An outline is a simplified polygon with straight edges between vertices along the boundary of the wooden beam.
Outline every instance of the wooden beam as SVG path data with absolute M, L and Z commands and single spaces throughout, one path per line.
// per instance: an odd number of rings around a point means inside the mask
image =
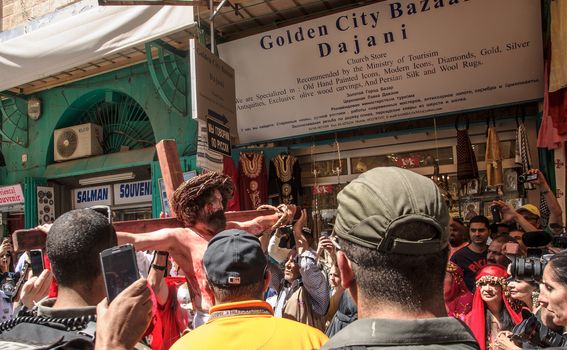
M 184 181 L 175 140 L 161 140 L 156 146 L 157 153 L 164 182 L 164 185 L 172 217 L 176 216 L 171 206 L 173 202 L 173 195 L 175 191 Z
M 167 218 L 163 219 L 155 219 L 128 221 L 114 222 L 113 225 L 116 231 L 136 233 L 143 233 L 150 232 L 165 228 L 171 228 L 182 227 L 182 224 L 175 218 Z M 21 252 L 33 249 L 44 249 L 47 236 L 44 232 L 34 229 L 16 230 L 12 235 L 13 245 L 16 252 Z M 263 211 L 249 210 L 251 211 L 229 212 L 226 213 L 227 221 L 231 221 L 242 222 L 251 220 L 262 215 L 269 215 L 274 214 L 274 210 L 261 210 Z

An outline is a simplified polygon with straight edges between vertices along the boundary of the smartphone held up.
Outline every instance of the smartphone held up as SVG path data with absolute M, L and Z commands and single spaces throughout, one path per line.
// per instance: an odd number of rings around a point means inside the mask
M 30 262 L 33 276 L 39 276 L 42 272 L 44 269 L 44 265 L 43 254 L 41 250 L 39 249 L 34 249 L 29 251 L 30 258 Z
M 100 253 L 100 257 L 103 275 L 105 283 L 107 297 L 109 304 L 121 292 L 133 283 L 139 278 L 139 275 L 134 247 L 130 244 L 126 244 L 124 245 L 118 246 L 106 249 Z

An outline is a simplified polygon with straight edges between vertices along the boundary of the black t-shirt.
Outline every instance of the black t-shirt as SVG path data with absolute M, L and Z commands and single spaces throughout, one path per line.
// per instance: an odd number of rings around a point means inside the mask
M 463 269 L 464 273 L 463 279 L 468 289 L 472 292 L 474 292 L 475 286 L 475 275 L 477 271 L 487 264 L 487 249 L 482 253 L 477 253 L 471 250 L 468 245 L 455 252 L 452 256 L 450 260 L 457 265 Z

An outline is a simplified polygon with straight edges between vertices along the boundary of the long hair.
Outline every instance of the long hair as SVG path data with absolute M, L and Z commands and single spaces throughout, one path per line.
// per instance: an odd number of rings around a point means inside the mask
M 233 194 L 233 184 L 231 178 L 228 176 L 214 172 L 207 172 L 194 177 L 183 183 L 174 193 L 172 203 L 172 207 L 178 219 L 186 226 L 193 226 L 197 220 L 199 212 L 204 206 L 216 189 L 221 193 L 223 200 L 223 207 L 226 208 L 226 204 Z
M 515 324 L 507 308 L 503 307 L 500 312 L 500 331 L 507 330 L 511 331 L 515 325 Z M 488 309 L 485 304 L 485 321 L 486 319 L 485 325 L 487 332 L 487 336 L 490 329 L 490 313 L 489 309 Z

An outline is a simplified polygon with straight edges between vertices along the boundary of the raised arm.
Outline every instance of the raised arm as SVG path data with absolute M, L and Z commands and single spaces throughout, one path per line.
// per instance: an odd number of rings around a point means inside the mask
M 503 216 L 502 221 L 504 223 L 509 223 L 513 221 L 517 223 L 521 228 L 525 232 L 532 232 L 537 230 L 537 228 L 531 224 L 521 215 L 513 208 L 505 202 L 501 200 L 496 200 L 498 201 L 493 201 L 493 205 L 497 205 L 501 208 L 502 216 Z
M 532 182 L 537 185 L 540 189 L 540 193 L 543 194 L 546 202 L 550 211 L 549 224 L 557 224 L 562 225 L 562 210 L 555 194 L 551 189 L 545 177 L 542 172 L 538 169 L 530 169 L 527 173 L 538 173 L 538 178 Z
M 324 274 L 317 265 L 317 259 L 315 253 L 310 250 L 307 240 L 302 232 L 303 227 L 307 221 L 307 213 L 305 209 L 302 209 L 300 217 L 293 227 L 293 233 L 296 241 L 297 257 L 299 264 L 299 269 L 302 279 L 303 285 L 310 296 L 313 303 L 313 311 L 320 315 L 326 315 L 329 305 L 329 287 L 327 279 Z
M 167 269 L 167 262 L 168 258 L 167 254 L 157 251 L 154 256 L 148 277 L 148 285 L 153 291 L 155 295 L 157 303 L 161 306 L 165 305 L 167 301 L 169 294 L 169 289 L 166 282 L 164 278 L 165 273 L 165 269 Z

